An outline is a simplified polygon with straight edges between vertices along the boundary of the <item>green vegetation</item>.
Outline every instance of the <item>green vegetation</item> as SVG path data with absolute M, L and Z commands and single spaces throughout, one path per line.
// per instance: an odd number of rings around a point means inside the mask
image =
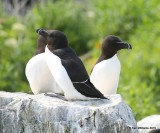
M 124 50 L 119 52 L 119 57 L 122 67 L 118 92 L 122 95 L 124 100 L 130 105 L 134 112 L 137 120 L 149 115 L 155 114 L 160 112 L 160 61 L 159 57 L 160 49 L 160 22 L 160 17 L 159 13 L 160 9 L 160 5 L 158 0 L 147 1 L 145 0 L 131 0 L 127 1 L 123 0 L 115 1 L 116 3 L 110 0 L 108 1 L 102 0 L 98 1 L 96 0 L 84 2 L 70 0 L 66 2 L 65 0 L 53 1 L 49 0 L 46 2 L 37 4 L 23 16 L 15 15 L 17 16 L 12 16 L 3 11 L 3 6 L 0 7 L 0 40 L 1 44 L 0 49 L 0 90 L 13 92 L 20 91 L 29 93 L 30 91 L 25 75 L 25 66 L 27 62 L 33 55 L 36 47 L 36 41 L 38 36 L 35 32 L 36 28 L 56 29 L 65 32 L 69 40 L 70 45 L 77 53 L 79 56 L 89 51 L 90 57 L 83 60 L 89 73 L 97 59 L 100 53 L 100 45 L 101 41 L 106 35 L 113 34 L 118 36 L 130 43 L 133 47 L 133 51 L 128 51 Z

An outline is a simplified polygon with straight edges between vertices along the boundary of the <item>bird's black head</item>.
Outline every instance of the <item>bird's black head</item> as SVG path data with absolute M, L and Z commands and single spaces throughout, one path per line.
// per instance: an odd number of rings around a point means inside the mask
M 97 61 L 96 64 L 102 61 L 110 58 L 114 56 L 117 52 L 118 51 L 122 49 L 132 49 L 132 46 L 131 45 L 127 43 L 122 41 L 121 39 L 116 36 L 111 35 L 109 36 L 108 36 L 103 40 L 101 48 L 101 55 Z
M 117 52 L 118 51 L 122 49 L 132 49 L 132 46 L 131 45 L 127 43 L 122 41 L 119 37 L 111 35 L 109 36 L 108 36 L 103 40 L 102 45 L 102 54 L 108 56 L 108 58 L 110 58 L 116 54 Z
M 68 46 L 68 42 L 67 38 L 63 32 L 56 30 L 51 30 L 37 29 L 36 31 L 40 36 L 38 39 L 38 46 L 43 47 L 45 47 L 48 43 L 48 46 L 50 50 L 54 50 L 64 48 Z

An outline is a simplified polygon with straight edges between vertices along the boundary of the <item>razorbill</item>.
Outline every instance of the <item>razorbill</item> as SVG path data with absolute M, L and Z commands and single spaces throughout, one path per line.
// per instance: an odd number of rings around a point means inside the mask
M 43 42 L 45 42 L 45 54 L 44 52 L 45 57 L 44 58 L 50 73 L 53 77 L 56 83 L 62 91 L 66 99 L 70 99 L 75 100 L 77 99 L 82 100 L 87 100 L 91 98 L 99 98 L 106 99 L 101 92 L 97 90 L 90 81 L 88 75 L 84 66 L 82 62 L 75 53 L 69 46 L 68 48 L 68 41 L 64 33 L 56 30 L 48 30 L 38 29 L 37 31 L 42 37 L 43 35 Z
M 25 69 L 25 73 L 31 89 L 34 94 L 43 93 L 51 92 L 61 94 L 63 94 L 63 92 L 62 90 L 55 81 L 55 80 L 50 71 L 47 65 L 47 63 L 45 57 L 45 53 L 46 40 L 43 36 L 39 36 L 38 40 L 37 41 L 37 48 L 35 54 L 28 62 Z
M 111 36 L 107 36 L 103 41 L 101 47 L 101 54 L 92 70 L 90 77 L 90 79 L 93 84 L 101 93 L 105 95 L 116 94 L 118 85 L 120 72 L 121 68 L 120 62 L 117 56 L 117 51 L 118 51 L 122 49 L 132 49 L 132 47 L 131 45 L 127 43 L 122 41 L 121 39 L 116 36 L 110 35 Z

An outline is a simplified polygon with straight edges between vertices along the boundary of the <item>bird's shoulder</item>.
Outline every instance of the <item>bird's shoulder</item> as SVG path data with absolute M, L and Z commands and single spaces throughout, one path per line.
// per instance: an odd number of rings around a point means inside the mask
M 58 56 L 63 60 L 72 60 L 73 58 L 77 58 L 77 56 L 75 52 L 69 47 L 65 47 L 67 48 L 57 49 L 52 51 L 52 53 L 53 53 Z

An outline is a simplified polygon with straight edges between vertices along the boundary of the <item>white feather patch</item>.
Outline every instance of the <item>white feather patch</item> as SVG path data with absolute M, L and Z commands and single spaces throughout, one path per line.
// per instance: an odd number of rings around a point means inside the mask
M 28 62 L 26 66 L 25 73 L 30 85 L 31 89 L 34 94 L 43 93 L 52 92 L 56 93 L 60 93 L 64 94 L 63 93 L 62 89 L 59 88 L 54 79 L 48 68 L 45 58 L 44 53 L 40 53 L 42 54 L 39 54 L 31 58 Z
M 117 55 L 115 55 L 111 58 L 106 60 L 104 60 L 95 65 L 90 76 L 90 79 L 93 84 L 101 93 L 105 95 L 116 94 L 119 80 L 120 70 L 121 68 L 120 63 L 118 59 Z

